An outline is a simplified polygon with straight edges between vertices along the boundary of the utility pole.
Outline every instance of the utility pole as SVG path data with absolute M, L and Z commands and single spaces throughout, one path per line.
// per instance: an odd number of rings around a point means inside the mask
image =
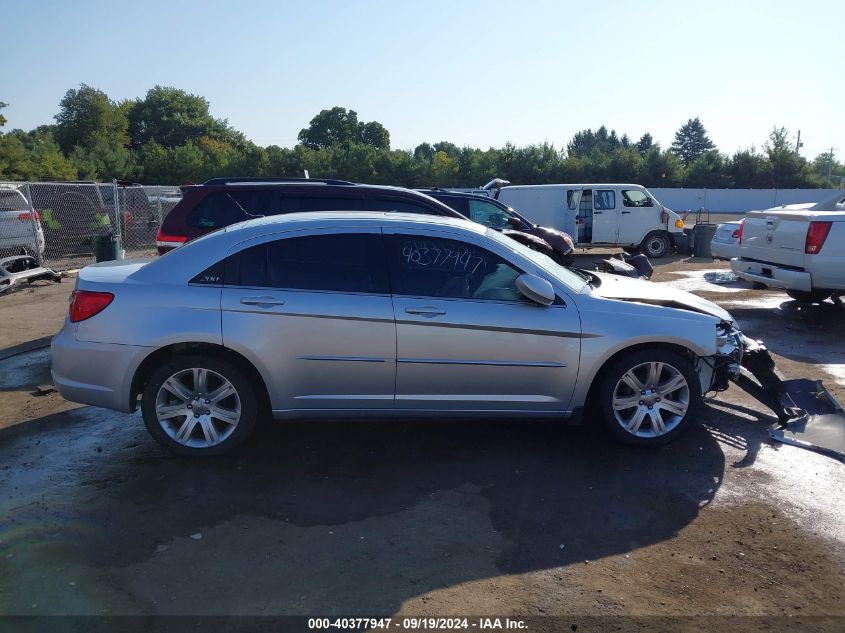
M 798 130 L 797 137 L 795 153 L 798 154 L 800 149 L 803 145 L 801 142 L 801 132 L 802 131 Z

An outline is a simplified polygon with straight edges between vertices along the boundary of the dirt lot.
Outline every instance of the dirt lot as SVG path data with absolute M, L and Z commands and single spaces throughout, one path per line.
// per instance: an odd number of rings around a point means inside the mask
M 626 620 L 614 616 L 729 616 L 724 620 L 698 620 L 725 630 L 842 630 L 845 625 L 845 465 L 828 457 L 771 442 L 765 430 L 774 420 L 762 406 L 736 388 L 707 401 L 700 423 L 678 442 L 656 451 L 620 448 L 589 428 L 565 429 L 550 422 L 298 422 L 266 426 L 238 453 L 222 459 L 197 461 L 172 458 L 150 439 L 138 417 L 69 404 L 50 389 L 49 350 L 41 349 L 1 359 L 0 456 L 0 610 L 1 614 L 380 615 L 563 615 L 566 630 L 625 629 L 682 629 L 683 620 Z M 781 293 L 753 290 L 729 277 L 726 264 L 676 257 L 657 266 L 655 280 L 695 292 L 728 308 L 749 335 L 766 340 L 786 376 L 821 378 L 845 402 L 845 309 L 829 304 L 801 309 Z M 0 296 L 1 347 L 7 349 L 52 334 L 60 325 L 71 283 Z

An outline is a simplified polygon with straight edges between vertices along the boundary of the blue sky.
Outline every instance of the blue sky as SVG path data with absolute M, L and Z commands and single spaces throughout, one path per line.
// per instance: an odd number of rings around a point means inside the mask
M 390 130 L 393 147 L 411 148 L 421 142 L 444 140 L 480 147 L 550 142 L 562 148 L 577 130 L 604 124 L 635 139 L 648 130 L 666 147 L 678 126 L 699 115 L 719 148 L 727 153 L 752 144 L 761 147 L 773 125 L 802 130 L 803 154 L 812 157 L 834 145 L 845 156 L 845 82 L 842 77 L 842 1 L 683 1 L 589 2 L 407 1 L 337 2 L 316 0 L 292 2 L 157 1 L 63 2 L 2 0 L 4 53 L 0 73 L 0 101 L 8 102 L 6 130 L 50 123 L 64 91 L 84 82 L 104 90 L 115 100 L 140 96 L 156 84 L 176 86 L 208 98 L 214 115 L 226 119 L 258 144 L 294 145 L 298 131 L 321 109 L 339 105 L 358 111 L 360 120 L 378 120 Z

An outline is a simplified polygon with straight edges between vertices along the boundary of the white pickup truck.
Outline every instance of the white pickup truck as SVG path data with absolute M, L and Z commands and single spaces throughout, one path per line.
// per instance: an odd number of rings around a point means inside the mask
M 832 198 L 806 208 L 778 208 L 747 212 L 740 231 L 739 257 L 731 259 L 731 268 L 738 277 L 770 287 L 784 289 L 789 296 L 802 303 L 820 302 L 832 296 L 836 298 L 845 294 L 845 191 Z

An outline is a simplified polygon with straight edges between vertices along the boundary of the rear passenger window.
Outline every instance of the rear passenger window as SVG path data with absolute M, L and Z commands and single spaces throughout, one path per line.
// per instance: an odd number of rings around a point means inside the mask
M 208 229 L 218 229 L 229 225 L 256 217 L 274 214 L 273 201 L 273 192 L 268 190 L 241 190 L 237 191 L 222 191 L 212 192 L 205 196 L 191 211 L 188 217 L 188 225 L 195 228 Z
M 616 204 L 615 199 L 615 191 L 609 190 L 593 190 L 593 202 L 595 210 L 610 210 L 615 209 Z
M 380 235 L 366 234 L 332 234 L 289 238 L 263 244 L 245 250 L 240 253 L 237 285 L 246 286 L 325 291 L 389 294 L 388 276 L 383 254 Z
M 353 197 L 328 197 L 306 196 L 292 196 L 290 197 L 282 196 L 280 200 L 281 213 L 307 212 L 318 211 L 353 211 L 361 209 L 361 199 Z

